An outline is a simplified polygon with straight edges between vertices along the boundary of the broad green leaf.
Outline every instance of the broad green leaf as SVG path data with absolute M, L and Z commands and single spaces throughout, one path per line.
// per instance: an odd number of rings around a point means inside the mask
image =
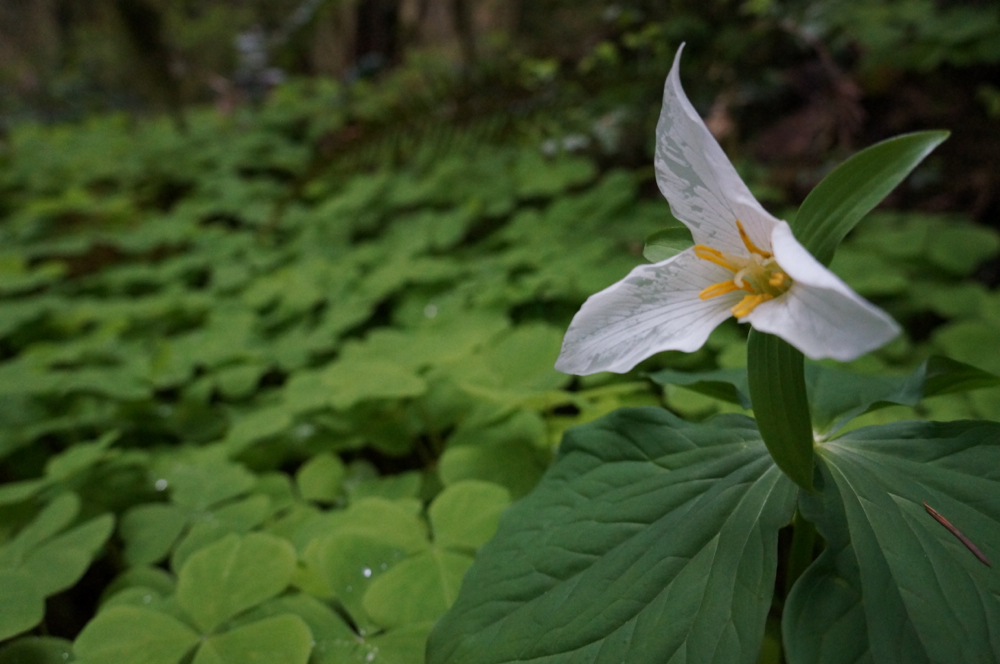
M 123 515 L 119 529 L 120 535 L 125 542 L 125 557 L 130 565 L 142 565 L 159 562 L 168 554 L 187 523 L 187 518 L 183 511 L 173 505 L 156 503 L 139 505 L 132 508 Z
M 905 422 L 856 430 L 817 449 L 829 483 L 833 483 L 841 498 L 843 517 L 832 508 L 816 518 L 818 522 L 845 520 L 857 561 L 871 653 L 874 662 L 987 662 L 1000 660 L 1000 577 L 924 508 L 932 507 L 993 561 L 1000 559 L 1000 481 L 995 470 L 1000 467 L 1000 424 L 968 421 L 947 423 Z
M 313 637 L 308 626 L 302 618 L 291 614 L 277 616 L 239 627 L 224 633 L 211 636 L 203 643 L 194 659 L 192 664 L 244 664 L 251 662 L 258 664 L 306 664 L 312 649 Z
M 427 551 L 402 561 L 375 579 L 364 594 L 363 607 L 376 623 L 391 628 L 437 619 L 455 602 L 463 576 L 473 561 L 471 556 L 432 547 Z
M 820 182 L 806 198 L 791 225 L 796 239 L 818 260 L 825 265 L 829 265 L 839 244 L 851 229 L 895 188 L 929 153 L 949 136 L 947 131 L 925 131 L 892 138 L 858 152 L 836 168 Z
M 306 500 L 329 503 L 334 502 L 340 493 L 346 470 L 340 458 L 330 454 L 321 454 L 314 457 L 301 466 L 296 474 L 296 481 L 301 497 Z
M 9 643 L 0 650 L 0 664 L 65 664 L 71 660 L 72 654 L 72 643 L 62 638 L 50 637 L 24 637 Z
M 43 619 L 45 612 L 45 595 L 37 588 L 31 575 L 25 571 L 13 569 L 0 569 L 0 587 L 3 591 L 0 595 L 0 640 L 6 639 L 33 627 Z
M 441 547 L 462 549 L 474 551 L 492 537 L 496 530 L 500 514 L 510 505 L 510 492 L 503 487 L 496 484 L 474 480 L 466 480 L 449 485 L 435 499 L 428 509 L 428 514 L 436 544 Z
M 755 663 L 761 644 L 775 577 L 777 530 L 790 521 L 797 489 L 772 462 L 750 418 L 723 415 L 698 426 L 686 423 L 659 408 L 623 409 L 566 433 L 558 458 L 534 492 L 504 512 L 497 535 L 482 548 L 466 577 L 457 602 L 433 629 L 428 650 L 430 664 L 460 663 L 492 664 L 541 660 L 554 664 L 582 661 L 621 664 L 673 661 Z
M 815 522 L 826 546 L 820 555 L 798 580 L 788 595 L 782 614 L 783 641 L 785 658 L 789 664 L 874 664 L 869 648 L 867 626 L 857 557 L 850 541 L 850 533 L 839 492 L 835 483 L 827 483 L 820 493 L 800 496 L 800 510 L 805 517 Z
M 747 373 L 745 369 L 722 369 L 699 372 L 684 372 L 667 369 L 650 374 L 648 378 L 661 385 L 672 384 L 682 386 L 693 391 L 730 403 L 736 404 L 746 409 L 751 408 Z
M 686 227 L 669 228 L 656 232 L 647 238 L 644 246 L 643 255 L 646 260 L 656 263 L 669 259 L 690 247 L 694 244 L 690 231 Z
M 199 640 L 199 635 L 193 630 L 169 615 L 148 609 L 121 606 L 111 608 L 100 613 L 86 625 L 74 642 L 73 650 L 81 664 L 178 664 L 184 655 L 192 649 Z
M 296 563 L 294 548 L 284 540 L 260 532 L 243 536 L 232 534 L 213 544 L 192 554 L 187 560 L 178 575 L 177 600 L 205 633 L 209 633 L 225 620 L 278 594 L 289 585 Z
M 804 358 L 802 353 L 778 337 L 752 330 L 748 339 L 748 384 L 756 421 L 761 436 L 776 464 L 800 487 L 811 491 L 814 471 L 813 436 L 804 373 Z

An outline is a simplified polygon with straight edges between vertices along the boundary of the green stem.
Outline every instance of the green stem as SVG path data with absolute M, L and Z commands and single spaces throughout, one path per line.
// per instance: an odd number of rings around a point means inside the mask
M 817 531 L 814 525 L 803 517 L 800 512 L 796 511 L 793 521 L 793 536 L 786 569 L 785 590 L 785 597 L 787 597 L 796 581 L 812 562 Z
M 804 359 L 803 354 L 778 337 L 752 330 L 748 342 L 748 377 L 750 396 L 759 432 L 773 459 L 780 469 L 802 488 L 811 491 L 814 467 L 813 435 L 804 375 Z

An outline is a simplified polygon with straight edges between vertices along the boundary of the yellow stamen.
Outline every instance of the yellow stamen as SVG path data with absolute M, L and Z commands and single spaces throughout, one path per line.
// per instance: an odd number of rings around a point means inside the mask
M 734 317 L 741 318 L 748 315 L 760 304 L 769 300 L 773 299 L 773 296 L 766 294 L 759 294 L 755 295 L 747 295 L 735 306 L 731 310 Z
M 788 277 L 787 275 L 781 272 L 776 272 L 771 275 L 769 281 L 769 285 L 779 288 L 783 286 Z
M 702 290 L 699 295 L 700 299 L 706 300 L 741 289 L 731 280 L 714 284 Z
M 699 258 L 716 264 L 735 273 L 739 269 L 727 261 L 721 252 L 708 246 L 699 244 L 694 246 L 695 255 Z
M 737 218 L 736 223 L 740 236 L 746 247 L 751 254 L 755 253 L 759 255 L 764 259 L 771 258 L 772 254 L 761 249 L 756 246 L 749 237 L 741 223 Z

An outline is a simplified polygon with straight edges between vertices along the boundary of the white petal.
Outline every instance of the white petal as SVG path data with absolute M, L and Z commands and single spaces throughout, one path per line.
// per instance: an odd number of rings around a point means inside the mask
M 705 287 L 733 278 L 730 271 L 696 257 L 690 248 L 675 256 L 661 263 L 637 266 L 622 280 L 589 298 L 574 318 L 567 332 L 555 368 L 566 373 L 585 375 L 605 371 L 624 373 L 646 358 L 665 350 L 694 351 L 701 347 L 713 329 L 732 314 L 728 311 L 742 298 L 738 292 L 703 300 L 698 296 Z
M 690 228 L 695 241 L 730 253 L 746 256 L 747 252 L 734 223 L 740 220 L 752 241 L 761 249 L 768 250 L 771 231 L 777 220 L 763 209 L 750 192 L 684 93 L 678 74 L 683 44 L 678 50 L 664 89 L 663 104 L 656 131 L 655 170 L 659 188 L 668 201 L 675 217 Z
M 776 261 L 795 282 L 785 295 L 758 306 L 743 321 L 749 322 L 756 329 L 779 336 L 812 359 L 832 358 L 841 361 L 849 361 L 886 343 L 899 334 L 900 328 L 888 314 L 862 298 L 834 274 L 817 261 L 794 237 L 787 223 L 779 222 L 772 234 L 772 244 Z

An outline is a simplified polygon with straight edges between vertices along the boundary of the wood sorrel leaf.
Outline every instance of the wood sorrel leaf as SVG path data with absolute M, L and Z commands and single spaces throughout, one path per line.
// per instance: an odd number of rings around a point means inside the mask
M 558 458 L 534 492 L 504 512 L 496 537 L 482 547 L 453 608 L 437 623 L 428 644 L 428 662 L 492 664 L 541 660 L 554 664 L 582 661 L 611 664 L 665 662 L 674 657 L 690 662 L 754 662 L 758 656 L 775 578 L 777 529 L 790 522 L 797 490 L 773 464 L 749 417 L 721 416 L 699 425 L 689 424 L 658 408 L 623 409 L 566 433 Z
M 291 581 L 296 562 L 295 550 L 287 541 L 262 533 L 253 533 L 243 536 L 231 534 L 191 555 L 178 574 L 177 601 L 191 615 L 195 622 L 205 633 L 209 633 L 224 621 L 240 612 L 255 606 L 283 591 Z
M 79 659 L 94 664 L 176 664 L 199 642 L 199 634 L 172 616 L 151 609 L 117 606 L 103 611 L 87 624 L 74 643 L 74 652 Z
M 831 546 L 797 583 L 786 606 L 784 627 L 790 663 L 819 662 L 830 664 L 853 661 L 844 648 L 833 648 L 825 658 L 816 657 L 812 646 L 835 639 L 838 623 L 827 619 L 839 615 L 851 624 L 855 636 L 866 633 L 872 662 L 990 662 L 1000 660 L 1000 640 L 995 627 L 1000 624 L 1000 576 L 925 509 L 925 503 L 941 514 L 989 559 L 1000 560 L 1000 443 L 1000 424 L 987 422 L 902 422 L 852 431 L 817 448 L 825 483 L 820 497 L 802 497 L 802 506 Z M 820 597 L 819 584 L 832 588 L 838 576 L 842 582 L 835 596 Z
M 306 664 L 311 653 L 313 637 L 307 624 L 300 616 L 285 614 L 263 619 L 208 638 L 201 647 L 192 664 L 240 664 L 251 662 L 262 664 Z
M 814 467 L 813 452 L 813 434 L 803 370 L 803 354 L 778 337 L 752 330 L 748 339 L 748 381 L 754 414 L 761 437 L 778 467 L 800 486 L 808 490 L 812 489 Z
M 825 265 L 829 265 L 840 242 L 855 225 L 886 196 L 936 147 L 948 137 L 948 131 L 925 131 L 900 136 L 878 143 L 855 154 L 836 168 L 819 183 L 806 198 L 791 225 L 796 239 L 818 260 Z

